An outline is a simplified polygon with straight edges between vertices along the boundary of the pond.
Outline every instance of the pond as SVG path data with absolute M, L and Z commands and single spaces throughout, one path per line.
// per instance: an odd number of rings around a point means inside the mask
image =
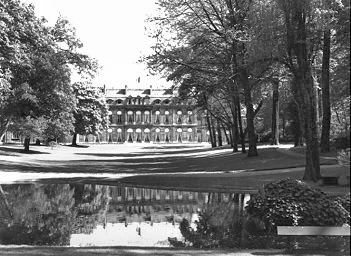
M 169 239 L 181 240 L 180 224 L 185 218 L 192 227 L 199 218 L 199 213 L 205 208 L 223 203 L 231 206 L 231 215 L 241 215 L 247 202 L 250 198 L 250 194 L 244 193 L 225 193 L 203 192 L 157 189 L 120 185 L 112 186 L 93 184 L 70 183 L 64 184 L 56 183 L 35 183 L 33 184 L 5 184 L 0 186 L 0 244 L 7 245 L 12 244 L 33 245 L 86 246 L 148 246 L 167 247 L 171 246 Z M 226 214 L 222 214 L 223 219 Z

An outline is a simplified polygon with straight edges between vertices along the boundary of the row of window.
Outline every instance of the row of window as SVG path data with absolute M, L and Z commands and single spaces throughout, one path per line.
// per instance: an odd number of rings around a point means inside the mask
M 149 111 L 145 111 L 143 116 L 142 117 L 141 111 L 136 111 L 135 114 L 131 111 L 127 111 L 126 123 L 132 124 L 135 123 L 151 123 L 151 118 L 150 113 Z M 161 116 L 160 112 L 156 110 L 155 114 L 154 123 L 156 124 L 160 124 L 162 119 L 164 124 L 171 124 L 172 119 L 169 115 L 169 111 L 166 111 L 164 116 Z M 187 113 L 189 114 L 185 120 L 181 113 L 178 112 L 176 118 L 176 123 L 178 124 L 182 124 L 184 120 L 185 122 L 189 124 L 193 123 L 192 115 L 191 117 L 192 112 L 190 111 Z M 122 124 L 122 112 L 118 110 L 117 115 L 111 116 L 110 117 L 110 123 L 113 123 Z
M 183 134 L 181 133 L 183 132 L 178 132 L 175 137 L 173 137 L 168 133 L 163 134 L 157 133 L 153 136 L 152 140 L 156 142 L 171 142 L 173 141 L 182 142 L 183 140 L 191 142 L 194 140 L 194 136 L 195 135 L 190 132 Z M 132 132 L 128 132 L 126 137 L 126 141 L 129 142 L 149 142 L 151 141 L 151 137 L 150 133 L 143 133 L 145 134 L 139 133 L 133 134 Z M 117 133 L 117 142 L 124 142 L 121 133 Z M 109 138 L 109 142 L 113 142 L 114 140 L 110 134 Z M 198 138 L 200 138 L 199 135 Z
M 140 98 L 142 97 L 132 98 L 131 97 L 124 100 L 123 99 L 119 99 L 115 100 L 115 101 L 111 99 L 107 100 L 108 105 L 109 104 L 113 104 L 114 103 L 118 105 L 124 105 L 122 104 L 133 105 L 145 105 L 154 104 L 159 105 L 161 104 L 168 105 L 172 102 L 168 99 L 166 99 L 162 101 L 160 99 L 156 99 L 152 101 L 148 98 Z
M 146 128 L 143 130 L 140 128 L 134 129 L 130 128 L 125 131 L 128 133 L 133 133 L 135 131 L 137 133 L 141 133 L 143 131 L 145 133 L 149 133 L 152 131 L 148 128 Z M 178 128 L 175 130 L 179 133 L 185 132 L 189 132 L 190 133 L 194 131 L 193 128 Z M 120 128 L 118 128 L 117 130 L 116 128 L 117 133 L 121 133 L 124 131 Z M 156 128 L 155 131 L 156 133 L 160 133 L 161 131 L 161 129 L 160 128 Z M 170 129 L 169 128 L 165 128 L 164 131 L 165 133 L 169 133 L 170 131 Z M 110 132 L 114 131 L 111 128 Z M 201 132 L 199 129 L 197 132 Z

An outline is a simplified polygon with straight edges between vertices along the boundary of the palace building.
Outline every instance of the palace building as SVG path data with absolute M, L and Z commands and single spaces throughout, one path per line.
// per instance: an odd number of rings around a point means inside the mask
M 191 100 L 182 101 L 173 93 L 167 89 L 154 88 L 151 86 L 147 89 L 133 89 L 126 86 L 123 88 L 101 88 L 105 94 L 106 100 L 109 107 L 109 125 L 108 129 L 97 135 L 78 135 L 77 140 L 78 143 L 194 143 L 209 142 L 209 135 L 203 112 L 199 110 Z M 23 143 L 24 138 L 15 132 L 7 132 L 3 142 L 8 143 Z M 73 136 L 69 136 L 60 139 L 60 143 L 71 143 Z M 32 137 L 30 142 L 35 142 L 36 137 Z
M 114 88 L 104 89 L 107 102 L 109 106 L 109 128 L 103 137 L 110 143 L 143 143 L 147 142 L 162 143 L 181 143 L 185 142 L 189 143 L 208 142 L 208 136 L 206 133 L 205 123 L 203 119 L 203 113 L 199 112 L 191 101 L 181 101 L 169 90 L 152 88 L 152 86 L 148 89 L 132 89 L 127 86 L 123 88 Z

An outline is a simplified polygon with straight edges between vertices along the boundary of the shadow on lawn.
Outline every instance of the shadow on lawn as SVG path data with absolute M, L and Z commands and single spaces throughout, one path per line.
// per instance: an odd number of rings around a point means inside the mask
M 46 152 L 44 152 L 34 150 L 24 151 L 24 149 L 20 148 L 15 148 L 5 147 L 1 146 L 0 149 L 0 155 L 14 155 L 10 153 L 30 154 L 50 154 Z
M 210 155 L 205 154 L 192 156 L 187 154 L 176 156 L 163 153 L 160 155 L 148 155 L 151 157 L 140 158 L 140 155 L 122 154 L 114 154 L 113 157 L 122 157 L 119 159 L 109 158 L 107 159 L 95 158 L 65 161 L 63 160 L 45 161 L 45 166 L 36 165 L 35 167 L 16 163 L 4 164 L 8 170 L 14 169 L 18 169 L 22 171 L 53 172 L 77 173 L 75 172 L 96 173 L 133 173 L 137 174 L 158 173 L 202 172 L 222 171 L 223 172 L 237 170 L 251 170 L 272 169 L 301 166 L 305 164 L 305 159 L 302 155 L 301 157 L 290 156 L 272 149 L 261 149 L 258 157 L 248 158 L 245 154 L 228 152 L 220 152 Z
M 210 151 L 212 151 L 208 149 L 188 149 L 190 150 L 174 151 L 164 151 L 144 152 L 124 153 L 74 153 L 77 155 L 84 155 L 102 157 L 132 157 L 149 156 L 158 155 L 156 156 L 169 155 L 181 154 L 194 153 L 198 153 Z M 144 149 L 154 150 L 158 150 L 161 148 L 152 148 L 149 147 Z
M 63 145 L 66 147 L 81 148 L 89 148 L 89 145 L 73 145 L 69 144 L 71 145 Z

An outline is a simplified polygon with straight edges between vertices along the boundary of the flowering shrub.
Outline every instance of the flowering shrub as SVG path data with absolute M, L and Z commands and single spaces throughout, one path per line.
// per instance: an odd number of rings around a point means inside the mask
M 344 208 L 347 204 L 341 202 L 347 202 L 347 199 L 334 198 L 324 193 L 318 189 L 309 186 L 301 181 L 290 179 L 285 179 L 265 185 L 263 191 L 251 198 L 246 209 L 248 213 L 252 216 L 262 220 L 268 232 L 275 232 L 275 226 L 282 226 L 341 226 L 346 223 L 350 223 L 350 217 L 349 208 Z

